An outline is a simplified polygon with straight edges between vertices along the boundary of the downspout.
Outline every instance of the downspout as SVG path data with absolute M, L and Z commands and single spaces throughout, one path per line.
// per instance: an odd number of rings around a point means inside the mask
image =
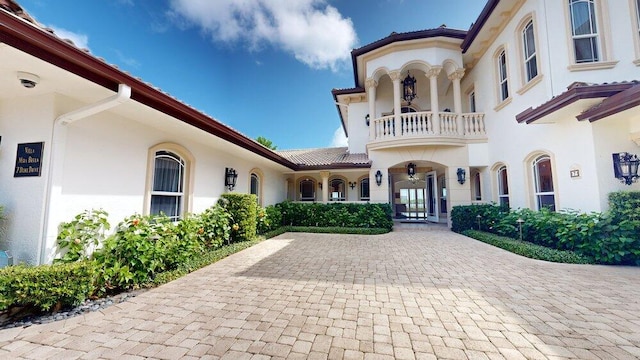
M 131 96 L 131 87 L 120 83 L 116 94 L 88 105 L 61 115 L 55 119 L 52 129 L 50 153 L 48 164 L 44 198 L 45 203 L 42 215 L 41 228 L 39 236 L 40 244 L 38 257 L 40 265 L 46 263 L 48 237 L 53 225 L 53 229 L 57 229 L 57 224 L 51 224 L 50 213 L 52 198 L 61 194 L 61 187 L 59 186 L 56 192 L 53 191 L 54 184 L 61 184 L 63 166 L 64 162 L 64 154 L 66 146 L 66 126 L 77 121 L 107 110 L 117 106 L 129 100 Z

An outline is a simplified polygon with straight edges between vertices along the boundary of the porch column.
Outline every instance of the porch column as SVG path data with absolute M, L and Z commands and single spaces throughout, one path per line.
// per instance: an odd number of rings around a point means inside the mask
M 462 77 L 464 76 L 465 70 L 463 69 L 458 69 L 447 77 L 453 82 L 454 102 L 454 112 L 456 115 L 456 127 L 458 135 L 463 135 L 464 131 L 461 113 L 462 113 L 461 96 L 460 82 Z
M 394 102 L 394 124 L 400 124 L 401 108 L 401 97 L 400 80 L 401 76 L 400 75 L 400 71 L 392 71 L 388 74 L 393 82 Z
M 329 181 L 330 172 L 328 171 L 320 171 L 320 173 L 322 180 L 322 201 L 323 203 L 327 203 L 329 199 L 328 195 L 329 193 L 329 184 L 328 179 Z
M 438 93 L 437 78 L 443 67 L 438 66 L 434 66 L 424 74 L 429 78 L 430 82 L 431 109 L 433 116 L 432 120 L 433 128 L 435 134 L 440 134 L 440 129 L 439 106 Z
M 370 78 L 366 80 L 365 85 L 368 92 L 367 96 L 368 96 L 369 117 L 370 121 L 369 128 L 369 138 L 371 141 L 375 140 L 376 131 L 374 121 L 376 117 L 376 108 L 375 104 L 376 96 L 376 90 L 378 83 L 373 79 Z

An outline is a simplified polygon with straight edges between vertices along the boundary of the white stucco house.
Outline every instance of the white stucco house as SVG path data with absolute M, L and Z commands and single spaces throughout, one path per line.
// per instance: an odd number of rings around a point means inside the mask
M 271 151 L 246 136 L 62 39 L 39 25 L 12 0 L 0 0 L 0 204 L 5 207 L 0 250 L 11 250 L 17 262 L 46 263 L 53 259 L 58 225 L 86 209 L 102 208 L 108 211 L 114 223 L 133 213 L 153 214 L 162 211 L 177 218 L 188 212 L 199 212 L 215 203 L 220 195 L 229 190 L 224 181 L 229 167 L 238 174 L 234 191 L 257 194 L 263 206 L 287 200 L 327 202 L 339 201 L 392 203 L 396 218 L 446 222 L 453 205 L 494 202 L 516 207 L 601 211 L 607 208 L 607 193 L 619 190 L 640 190 L 639 183 L 623 184 L 614 170 L 613 154 L 640 153 L 640 84 L 632 80 L 640 78 L 640 0 L 490 0 L 468 31 L 443 27 L 391 35 L 352 51 L 354 87 L 331 91 L 349 143 L 347 148 L 335 148 Z

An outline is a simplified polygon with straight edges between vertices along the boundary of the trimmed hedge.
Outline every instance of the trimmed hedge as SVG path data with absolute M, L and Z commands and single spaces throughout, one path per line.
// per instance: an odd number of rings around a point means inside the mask
M 317 203 L 293 202 L 283 202 L 274 206 L 279 209 L 282 219 L 281 225 L 291 226 L 345 228 L 382 228 L 391 230 L 393 226 L 392 211 L 390 204 L 364 203 L 366 204 L 348 203 L 339 203 L 339 202 L 327 204 Z
M 355 228 L 333 227 L 315 227 L 311 226 L 307 227 L 301 226 L 284 226 L 280 228 L 281 230 L 280 234 L 286 232 L 295 232 L 318 233 L 345 234 L 375 235 L 388 233 L 392 230 L 383 228 Z
M 467 230 L 462 232 L 463 235 L 470 237 L 483 242 L 529 258 L 553 262 L 579 264 L 591 264 L 591 260 L 574 252 L 565 250 L 557 250 L 523 241 L 518 240 L 485 232 L 474 230 Z
M 5 310 L 14 306 L 20 306 L 33 307 L 41 311 L 45 311 L 79 305 L 95 290 L 95 282 L 97 273 L 95 263 L 88 261 L 82 261 L 73 263 L 48 265 L 33 267 L 22 265 L 11 266 L 0 269 L 0 310 Z
M 452 211 L 452 230 L 460 233 L 467 230 L 479 230 L 513 238 L 520 238 L 520 230 L 517 220 L 522 218 L 522 239 L 532 243 L 560 250 L 570 250 L 601 264 L 640 265 L 640 192 L 617 192 L 609 194 L 610 210 L 604 213 L 581 213 L 571 210 L 552 212 L 546 209 L 535 211 L 527 209 L 510 210 L 493 205 L 455 206 Z

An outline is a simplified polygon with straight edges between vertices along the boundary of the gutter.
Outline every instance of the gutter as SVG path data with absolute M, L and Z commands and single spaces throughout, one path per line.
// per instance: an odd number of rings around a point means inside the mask
M 42 215 L 41 230 L 39 235 L 40 245 L 38 257 L 40 265 L 46 263 L 46 248 L 48 241 L 49 233 L 51 228 L 57 228 L 58 224 L 51 224 L 50 213 L 52 198 L 60 194 L 61 192 L 62 171 L 64 163 L 64 154 L 66 146 L 66 126 L 80 120 L 105 111 L 122 104 L 131 99 L 132 90 L 130 86 L 120 83 L 116 94 L 88 105 L 61 115 L 56 118 L 53 125 L 51 138 L 50 153 L 47 169 L 47 176 L 44 189 L 44 207 Z M 54 184 L 58 185 L 57 191 L 53 193 Z

